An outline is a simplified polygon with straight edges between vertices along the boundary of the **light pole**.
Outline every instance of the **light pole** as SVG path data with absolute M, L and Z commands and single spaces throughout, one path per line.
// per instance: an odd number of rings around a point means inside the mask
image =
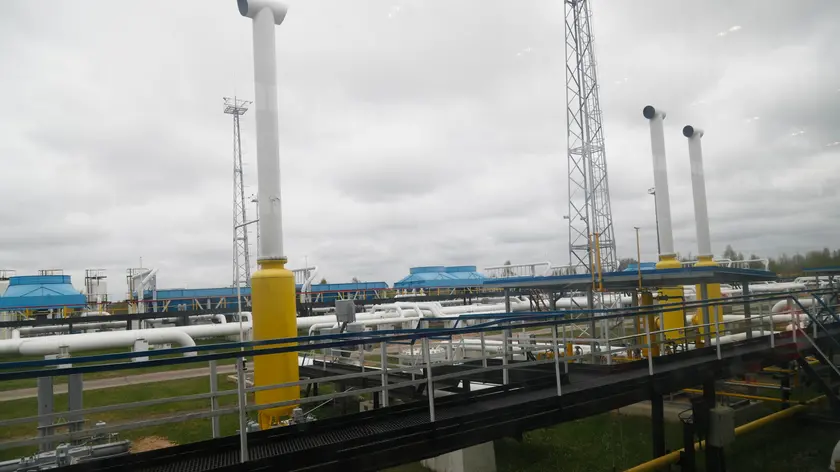
M 656 223 L 657 245 L 657 254 L 661 253 L 659 229 L 658 207 L 657 202 L 655 195 L 656 195 L 656 191 L 655 187 L 648 188 L 648 193 L 654 197 L 655 211 Z
M 260 228 L 259 221 L 257 218 L 256 231 L 256 245 L 257 253 L 256 251 L 257 260 L 259 260 L 260 250 L 259 252 L 260 240 Z M 251 202 L 256 204 L 256 214 L 259 215 L 259 201 L 257 195 L 252 195 Z
M 641 291 L 642 287 L 641 261 L 640 240 L 639 233 L 640 227 L 634 227 L 635 231 L 637 247 L 637 270 L 639 281 L 639 288 Z

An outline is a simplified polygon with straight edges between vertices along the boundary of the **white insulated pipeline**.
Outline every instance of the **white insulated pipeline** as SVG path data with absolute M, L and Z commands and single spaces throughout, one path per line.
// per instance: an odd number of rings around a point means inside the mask
M 712 337 L 711 341 L 711 345 L 715 345 L 719 342 L 721 344 L 725 344 L 740 341 L 746 340 L 748 337 L 748 333 L 744 332 L 735 334 L 721 336 L 718 338 Z M 755 338 L 765 335 L 769 335 L 769 331 L 752 331 L 752 337 Z M 774 334 L 778 334 L 780 332 L 774 332 Z
M 807 289 L 805 284 L 790 282 L 777 282 L 779 283 L 755 284 L 749 284 L 749 291 L 752 293 L 771 293 L 791 291 L 803 291 Z
M 683 127 L 683 134 L 688 140 L 689 155 L 690 163 L 696 226 L 696 232 L 698 244 L 698 257 L 708 256 L 712 256 L 705 181 L 701 142 L 704 132 L 689 125 Z
M 648 105 L 643 110 L 643 116 L 648 119 L 650 124 L 651 144 L 653 163 L 655 194 L 661 251 L 661 255 L 675 255 L 673 239 L 668 181 L 663 121 L 667 114 L 663 111 L 657 110 L 652 106 Z
M 781 300 L 775 303 L 771 309 L 771 312 L 775 314 L 780 313 L 800 312 L 801 310 L 798 304 L 792 302 L 787 300 Z M 814 302 L 815 301 L 811 298 L 798 299 L 799 304 L 806 308 L 813 306 Z
M 397 317 L 395 318 L 386 318 L 372 319 L 350 323 L 347 325 L 362 326 L 374 326 L 386 324 L 399 324 L 409 322 L 419 321 L 422 318 L 416 317 Z M 309 327 L 308 336 L 313 336 L 318 331 L 325 329 L 332 329 L 340 327 L 337 322 L 333 323 L 326 322 L 324 323 L 318 323 Z
M 455 318 L 463 314 L 492 314 L 505 313 L 505 304 L 479 305 L 469 305 L 444 307 L 438 302 L 399 302 L 394 304 L 380 305 L 386 310 L 373 312 L 357 313 L 355 317 L 357 322 L 373 320 L 391 319 L 420 318 Z M 315 325 L 329 325 L 324 327 L 334 326 L 337 320 L 335 315 L 322 315 L 297 318 L 297 329 L 308 329 Z M 512 312 L 530 311 L 530 305 L 528 301 L 516 298 L 512 298 L 510 302 Z
M 38 326 L 30 327 L 22 327 L 14 330 L 13 332 L 16 332 L 21 335 L 26 335 L 61 332 L 70 331 L 71 326 L 73 330 L 104 329 L 123 328 L 127 325 L 125 321 L 112 321 L 109 322 L 75 323 L 71 325 Z
M 114 331 L 20 338 L 0 341 L 0 354 L 40 355 L 59 354 L 64 348 L 68 353 L 127 347 L 133 347 L 136 341 L 144 340 L 150 344 L 174 344 L 180 347 L 195 347 L 194 339 L 216 337 L 231 336 L 239 333 L 239 324 L 234 322 L 229 324 L 213 324 L 134 330 Z M 243 322 L 244 330 L 251 330 L 251 322 Z M 184 356 L 194 356 L 196 352 L 184 353 Z

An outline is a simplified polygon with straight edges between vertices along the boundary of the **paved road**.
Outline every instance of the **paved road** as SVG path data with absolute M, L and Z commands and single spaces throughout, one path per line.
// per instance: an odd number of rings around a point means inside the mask
M 177 370 L 133 375 L 93 380 L 85 380 L 83 390 L 87 391 L 132 385 L 152 383 L 163 381 L 176 380 L 209 376 L 210 368 L 202 368 Z M 37 388 L 25 388 L 5 391 L 0 391 L 0 402 L 37 397 Z M 218 374 L 229 374 L 234 372 L 235 364 L 221 365 L 217 369 Z M 67 384 L 55 384 L 54 389 L 54 394 L 67 394 Z

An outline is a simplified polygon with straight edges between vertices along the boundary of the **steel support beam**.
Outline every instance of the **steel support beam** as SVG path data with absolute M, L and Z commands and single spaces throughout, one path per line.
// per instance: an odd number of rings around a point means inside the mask
M 37 382 L 38 414 L 40 416 L 54 413 L 53 382 L 53 377 L 38 377 Z M 52 426 L 53 422 L 51 419 L 39 419 L 38 424 L 38 433 L 39 437 L 49 436 L 53 434 L 53 430 Z M 40 451 L 45 452 L 53 449 L 52 443 L 42 443 L 39 448 Z
M 655 458 L 666 454 L 664 415 L 664 400 L 663 396 L 654 390 L 652 390 L 650 399 L 651 407 L 651 421 L 652 435 L 653 457 Z

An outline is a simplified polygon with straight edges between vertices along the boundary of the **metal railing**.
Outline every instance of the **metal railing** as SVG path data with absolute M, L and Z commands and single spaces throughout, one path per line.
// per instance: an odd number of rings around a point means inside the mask
M 435 391 L 437 386 L 501 371 L 501 385 L 511 385 L 511 372 L 520 369 L 553 364 L 557 395 L 562 395 L 562 377 L 568 372 L 570 363 L 589 362 L 608 364 L 615 362 L 646 361 L 649 375 L 656 374 L 656 354 L 702 348 L 713 349 L 718 360 L 724 356 L 722 345 L 731 340 L 726 333 L 735 325 L 746 326 L 748 337 L 765 339 L 768 349 L 793 342 L 801 335 L 815 346 L 821 330 L 828 333 L 827 324 L 838 322 L 834 308 L 821 297 L 833 292 L 825 291 L 749 295 L 712 300 L 661 304 L 653 306 L 507 314 L 469 314 L 454 318 L 429 318 L 421 320 L 417 328 L 369 332 L 353 332 L 270 340 L 216 344 L 143 352 L 150 360 L 132 363 L 137 354 L 131 352 L 58 359 L 28 360 L 0 363 L 0 381 L 124 370 L 148 367 L 211 363 L 227 359 L 237 359 L 237 387 L 220 391 L 212 380 L 209 392 L 123 403 L 1 420 L 0 429 L 28 423 L 51 424 L 66 416 L 80 417 L 178 402 L 205 400 L 210 407 L 157 418 L 57 433 L 47 430 L 38 436 L 0 442 L 0 449 L 82 440 L 97 435 L 236 414 L 240 416 L 240 438 L 247 447 L 245 415 L 270 408 L 315 406 L 329 400 L 370 394 L 379 396 L 383 407 L 389 406 L 392 392 L 424 385 L 428 401 L 429 421 L 435 421 Z M 312 365 L 319 359 L 325 371 L 329 363 L 356 366 L 360 371 L 299 380 L 264 386 L 247 386 L 242 361 L 245 357 L 296 352 L 301 364 Z M 717 312 L 726 306 L 764 306 L 783 299 L 801 309 L 812 333 L 808 335 L 798 315 L 792 315 L 793 327 L 790 337 L 778 330 L 769 309 L 738 320 L 725 321 L 711 315 L 705 323 L 666 329 L 654 329 L 649 320 L 664 313 L 678 310 L 684 314 L 698 310 Z M 246 395 L 261 391 L 351 381 L 367 381 L 377 385 L 265 404 L 245 404 Z M 575 325 L 593 322 L 602 323 L 601 337 L 592 332 L 588 338 L 575 337 Z M 611 332 L 636 320 L 643 331 L 631 334 Z M 239 398 L 236 406 L 219 407 L 218 399 L 235 395 Z M 800 295 L 814 296 L 820 301 L 807 308 L 798 300 Z M 456 372 L 441 372 L 447 366 L 460 366 Z M 452 326 L 439 328 L 430 325 L 442 321 Z M 216 438 L 220 432 L 216 421 L 211 434 Z M 246 446 L 241 459 L 248 460 Z M 70 367 L 59 367 L 71 362 L 77 365 Z M 167 357 L 180 353 L 185 357 Z

